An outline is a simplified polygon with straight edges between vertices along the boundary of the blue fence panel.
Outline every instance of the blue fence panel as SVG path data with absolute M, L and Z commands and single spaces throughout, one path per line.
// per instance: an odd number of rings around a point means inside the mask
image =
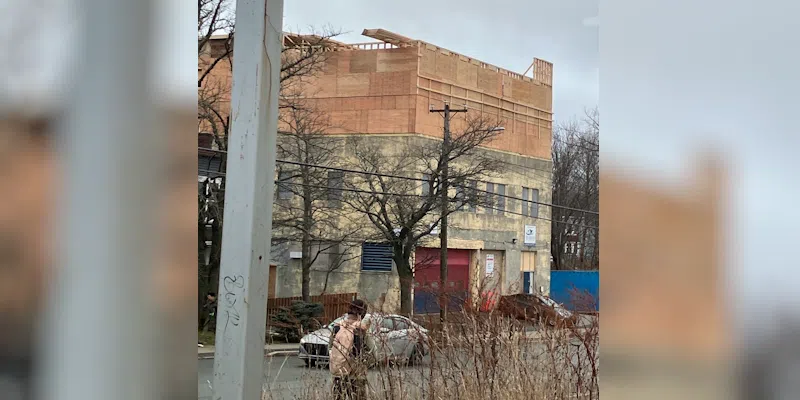
M 550 292 L 550 297 L 557 302 L 562 304 L 567 308 L 571 310 L 583 309 L 593 305 L 594 311 L 599 311 L 599 271 L 562 271 L 551 271 Z

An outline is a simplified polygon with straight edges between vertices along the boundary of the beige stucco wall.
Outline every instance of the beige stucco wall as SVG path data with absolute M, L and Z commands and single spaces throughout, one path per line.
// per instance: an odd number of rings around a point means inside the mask
M 498 279 L 497 283 L 503 294 L 519 293 L 522 285 L 520 267 L 522 251 L 536 251 L 535 288 L 542 287 L 545 294 L 549 293 L 550 237 L 550 207 L 539 205 L 539 219 L 508 213 L 503 215 L 487 214 L 480 206 L 476 212 L 457 212 L 450 217 L 449 248 L 477 250 L 471 268 L 472 286 L 478 285 L 485 274 L 485 254 L 495 253 L 495 273 Z M 331 274 L 327 293 L 343 293 L 356 292 L 373 306 L 388 312 L 399 310 L 399 282 L 396 271 L 388 272 L 360 272 L 360 260 L 356 259 Z M 500 176 L 487 177 L 486 181 L 506 185 L 506 195 L 521 198 L 523 186 L 539 189 L 539 202 L 551 202 L 552 165 L 550 161 L 487 149 L 490 155 L 503 161 L 508 167 Z M 286 256 L 283 263 L 278 260 L 278 297 L 298 296 L 300 292 L 300 272 L 299 260 L 289 260 Z M 413 135 L 395 135 L 389 137 L 381 136 L 362 137 L 382 146 L 387 155 L 404 149 L 398 143 L 420 143 L 434 139 Z M 537 227 L 537 242 L 535 246 L 524 246 L 524 226 L 532 224 Z M 312 295 L 319 294 L 324 278 L 324 273 L 312 273 Z M 522 205 L 520 200 L 506 199 L 506 211 L 522 213 Z M 427 247 L 439 247 L 438 236 L 432 236 L 419 245 Z M 321 257 L 317 262 L 322 270 L 328 261 Z M 345 158 L 353 156 L 346 151 L 338 156 Z M 299 246 L 295 246 L 294 251 L 299 251 Z M 486 189 L 479 185 L 478 189 Z

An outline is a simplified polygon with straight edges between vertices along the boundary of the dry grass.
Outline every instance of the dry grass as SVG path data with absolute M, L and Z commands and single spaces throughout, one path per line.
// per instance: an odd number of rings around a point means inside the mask
M 383 361 L 379 367 L 369 372 L 368 399 L 402 400 L 409 399 L 466 399 L 539 400 L 598 399 L 598 343 L 599 323 L 597 318 L 589 318 L 589 323 L 578 327 L 562 329 L 551 328 L 537 331 L 535 335 L 531 335 L 527 324 L 501 316 L 466 310 L 452 315 L 448 323 L 431 331 L 426 346 L 430 348 L 430 357 L 419 365 L 411 367 Z M 303 388 L 292 395 L 297 399 L 332 399 L 328 379 L 317 378 L 304 381 Z M 263 400 L 278 400 L 265 390 Z

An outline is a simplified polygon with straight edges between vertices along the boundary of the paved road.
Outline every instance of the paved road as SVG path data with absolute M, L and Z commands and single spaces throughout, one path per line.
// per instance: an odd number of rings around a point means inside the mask
M 328 370 L 307 369 L 304 365 L 296 356 L 279 356 L 277 357 L 268 357 L 264 359 L 264 379 L 265 383 L 271 385 L 274 383 L 278 386 L 283 387 L 302 387 L 301 383 L 304 379 L 315 378 L 319 379 L 328 373 Z M 201 400 L 210 400 L 212 395 L 211 385 L 209 381 L 213 382 L 213 359 L 198 360 L 198 398 Z

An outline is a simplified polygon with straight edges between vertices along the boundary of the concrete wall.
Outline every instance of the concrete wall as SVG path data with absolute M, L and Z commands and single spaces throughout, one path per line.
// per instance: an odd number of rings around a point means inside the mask
M 326 293 L 349 293 L 356 292 L 360 298 L 366 301 L 372 310 L 379 310 L 385 312 L 396 312 L 399 308 L 399 279 L 395 267 L 391 272 L 367 271 L 360 271 L 360 258 L 355 258 L 330 273 Z M 274 262 L 278 264 L 277 271 L 277 297 L 295 297 L 301 295 L 301 267 L 299 259 L 290 259 L 288 255 L 290 251 L 300 252 L 300 244 L 294 244 L 281 250 L 281 254 Z M 322 293 L 328 263 L 327 256 L 322 254 L 312 268 L 310 293 L 314 296 Z M 353 248 L 353 252 L 360 254 L 360 248 Z
M 539 219 L 508 213 L 503 215 L 489 214 L 479 206 L 477 212 L 457 212 L 450 217 L 450 248 L 476 250 L 471 265 L 471 277 L 474 290 L 484 282 L 486 254 L 495 254 L 495 278 L 502 294 L 520 293 L 522 288 L 521 251 L 532 251 L 536 253 L 534 283 L 536 289 L 548 295 L 550 284 L 550 223 L 551 211 L 549 207 L 539 205 Z M 399 308 L 399 282 L 396 272 L 361 272 L 358 257 L 331 275 L 327 293 L 358 292 L 360 297 L 367 301 L 374 307 L 390 312 Z M 551 202 L 552 161 L 491 150 L 485 150 L 508 166 L 502 176 L 486 178 L 490 182 L 507 184 L 507 195 L 521 198 L 523 186 L 539 189 L 539 202 Z M 278 297 L 299 296 L 301 283 L 299 260 L 275 260 L 278 266 Z M 397 142 L 418 145 L 435 139 L 414 135 L 391 136 L 376 136 L 368 137 L 377 143 L 386 142 L 385 150 L 389 153 L 398 149 Z M 536 246 L 524 245 L 524 225 L 535 225 L 537 229 Z M 312 295 L 320 294 L 324 273 L 312 273 Z M 506 199 L 506 211 L 522 213 L 522 204 L 519 200 Z M 425 247 L 439 247 L 438 236 L 432 236 L 418 245 Z M 314 269 L 324 269 L 327 262 L 323 255 L 318 261 Z M 299 251 L 299 246 L 294 245 L 292 251 Z

